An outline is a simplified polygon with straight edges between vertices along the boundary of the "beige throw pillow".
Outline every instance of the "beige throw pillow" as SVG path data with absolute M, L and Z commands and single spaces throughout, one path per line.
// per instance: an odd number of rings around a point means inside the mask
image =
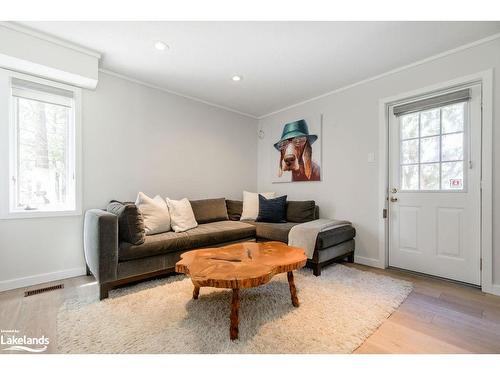
M 142 214 L 144 219 L 144 226 L 146 235 L 151 235 L 166 232 L 171 230 L 171 223 L 169 211 L 166 203 L 164 199 L 158 195 L 153 198 L 151 198 L 142 192 L 139 192 L 135 203 Z
M 166 201 L 169 209 L 171 219 L 171 223 L 172 229 L 176 232 L 183 232 L 198 226 L 190 203 L 187 198 L 180 200 L 173 200 L 166 197 Z
M 255 193 L 244 191 L 243 194 L 243 207 L 242 214 L 240 220 L 254 220 L 257 218 L 259 211 L 259 200 L 258 196 L 259 194 L 263 195 L 266 199 L 275 198 L 275 192 L 259 193 Z

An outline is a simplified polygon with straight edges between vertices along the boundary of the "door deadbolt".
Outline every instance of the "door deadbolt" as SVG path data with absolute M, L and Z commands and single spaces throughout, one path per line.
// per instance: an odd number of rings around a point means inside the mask
M 394 193 L 392 194 L 397 193 L 398 190 L 396 188 L 392 188 L 391 191 L 391 193 Z

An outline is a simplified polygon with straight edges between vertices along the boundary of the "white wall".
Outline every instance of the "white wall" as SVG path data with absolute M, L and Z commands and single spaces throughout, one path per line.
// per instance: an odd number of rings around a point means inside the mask
M 319 205 L 321 216 L 348 219 L 353 222 L 357 230 L 357 261 L 378 266 L 381 261 L 378 256 L 378 227 L 381 217 L 378 198 L 378 159 L 379 99 L 388 97 L 482 71 L 495 67 L 494 90 L 494 147 L 500 144 L 500 126 L 497 115 L 500 108 L 500 103 L 495 89 L 500 87 L 500 39 L 431 61 L 333 94 L 292 108 L 260 120 L 258 126 L 265 131 L 271 127 L 282 127 L 284 123 L 312 114 L 324 113 L 323 130 L 322 182 L 309 182 L 282 184 L 271 184 L 271 173 L 275 172 L 277 161 L 272 145 L 276 140 L 266 137 L 258 143 L 258 187 L 260 191 L 273 191 L 288 194 L 290 199 L 315 199 Z M 494 279 L 496 284 L 500 284 L 500 232 L 499 228 L 500 198 L 500 153 L 494 151 Z M 377 157 L 377 162 L 369 164 L 367 160 L 368 153 L 374 152 Z
M 101 73 L 96 91 L 83 91 L 83 208 L 104 207 L 110 199 L 134 200 L 138 191 L 176 198 L 199 198 L 214 197 L 241 198 L 242 189 L 256 190 L 257 176 L 256 155 L 257 151 L 256 120 Z M 0 290 L 82 274 L 85 267 L 82 244 L 82 216 L 73 217 L 0 220 Z
M 101 73 L 98 88 L 95 92 L 86 91 L 83 96 L 83 142 L 84 208 L 101 207 L 111 199 L 135 199 L 138 189 L 148 194 L 159 194 L 176 198 L 197 198 L 216 197 L 241 198 L 242 190 L 256 188 L 257 121 L 247 117 L 129 82 Z

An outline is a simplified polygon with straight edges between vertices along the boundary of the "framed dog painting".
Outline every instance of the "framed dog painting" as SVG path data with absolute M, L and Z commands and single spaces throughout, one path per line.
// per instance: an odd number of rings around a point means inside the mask
M 294 182 L 321 181 L 321 154 L 322 116 L 302 118 L 297 120 L 283 124 L 280 135 L 278 133 L 271 135 L 275 137 L 274 150 L 272 161 L 273 165 L 273 183 L 282 182 Z

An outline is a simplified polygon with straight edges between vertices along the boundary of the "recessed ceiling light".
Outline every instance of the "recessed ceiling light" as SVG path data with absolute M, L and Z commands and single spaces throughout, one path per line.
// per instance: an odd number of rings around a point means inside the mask
M 156 41 L 154 45 L 155 49 L 161 51 L 168 49 L 169 49 L 169 46 L 165 43 L 161 41 Z
M 233 81 L 238 82 L 236 81 L 240 81 L 242 80 L 242 76 L 236 75 L 235 74 L 232 78 Z

